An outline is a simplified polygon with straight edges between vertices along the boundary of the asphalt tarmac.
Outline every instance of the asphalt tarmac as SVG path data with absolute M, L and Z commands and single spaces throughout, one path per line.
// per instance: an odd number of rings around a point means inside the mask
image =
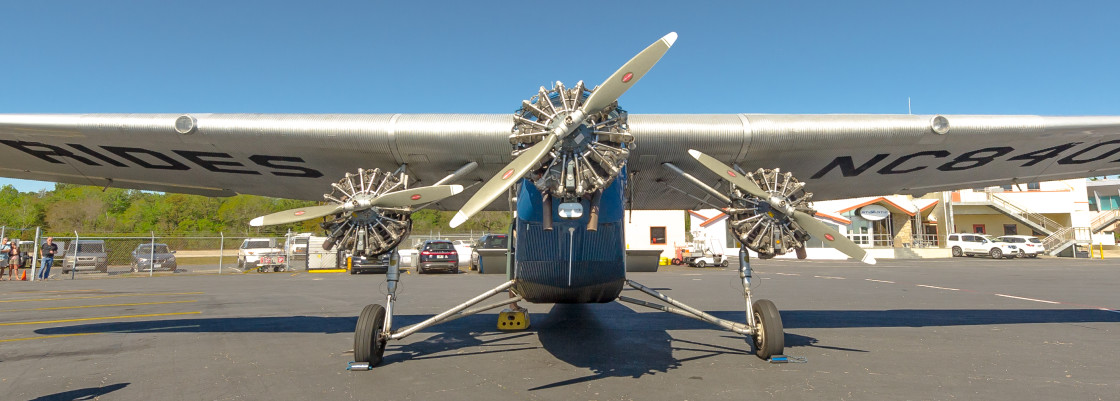
M 771 364 L 752 355 L 746 338 L 691 319 L 620 303 L 581 305 L 528 304 L 533 326 L 525 332 L 497 332 L 495 311 L 457 320 L 388 344 L 384 363 L 371 371 L 349 372 L 356 315 L 366 303 L 383 301 L 383 275 L 280 273 L 233 275 L 175 275 L 33 282 L 0 282 L 0 398 L 5 400 L 106 399 L 110 400 L 427 399 L 607 400 L 878 399 L 1116 399 L 1120 389 L 1120 264 L 1117 260 L 955 258 L 912 261 L 881 260 L 875 267 L 852 262 L 769 260 L 756 262 L 755 297 L 772 299 L 782 311 L 787 355 L 804 358 L 804 363 Z M 745 319 L 737 273 L 732 269 L 665 267 L 658 273 L 631 273 L 630 278 L 725 319 Z M 503 276 L 467 274 L 404 275 L 396 320 L 398 326 L 423 320 L 501 283 Z M 623 295 L 653 301 L 642 293 L 628 290 Z

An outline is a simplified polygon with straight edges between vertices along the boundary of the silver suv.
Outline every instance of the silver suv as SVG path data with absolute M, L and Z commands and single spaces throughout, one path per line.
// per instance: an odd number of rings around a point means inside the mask
M 66 274 L 73 270 L 77 271 L 90 270 L 94 270 L 102 272 L 107 272 L 107 255 L 104 240 L 79 240 L 77 241 L 71 241 L 66 247 L 62 262 L 62 274 Z
M 947 244 L 951 248 L 953 257 L 983 255 L 987 255 L 995 259 L 1004 258 L 1013 258 L 1018 256 L 1019 250 L 1016 245 L 996 240 L 987 235 L 981 234 L 974 234 L 963 233 L 959 234 L 949 234 Z

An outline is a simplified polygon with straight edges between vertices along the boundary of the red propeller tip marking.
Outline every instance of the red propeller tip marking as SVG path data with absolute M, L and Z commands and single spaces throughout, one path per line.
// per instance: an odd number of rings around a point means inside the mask
M 736 173 L 734 171 L 728 170 L 727 172 L 729 176 L 734 177 L 736 176 Z
M 832 241 L 834 240 L 834 237 L 830 234 L 825 234 L 824 236 L 827 240 Z
M 514 171 L 513 169 L 509 169 L 508 171 L 503 174 L 502 179 L 504 180 L 509 178 L 513 175 Z
M 302 210 L 299 211 L 297 211 L 293 214 L 296 216 L 300 216 L 306 213 Z
M 631 81 L 633 77 L 633 73 L 632 72 L 628 72 L 622 77 L 622 81 L 623 83 L 627 83 Z
M 421 199 L 421 195 L 419 194 L 415 194 L 411 196 L 411 200 L 417 200 Z

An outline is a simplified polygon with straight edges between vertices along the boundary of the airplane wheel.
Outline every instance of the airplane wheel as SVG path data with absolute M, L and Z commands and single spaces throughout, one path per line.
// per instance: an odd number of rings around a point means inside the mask
M 705 261 L 701 260 L 699 260 L 695 263 L 695 267 L 700 268 L 705 268 L 706 266 L 706 265 Z
M 781 318 L 778 310 L 772 302 L 765 299 L 754 302 L 753 311 L 758 330 L 754 338 L 754 342 L 757 356 L 762 359 L 767 360 L 772 356 L 777 355 L 782 355 L 784 348 L 784 330 Z
M 952 256 L 955 257 L 959 257 L 963 256 L 963 251 L 960 247 L 954 246 L 952 249 Z
M 354 357 L 356 362 L 368 362 L 371 366 L 375 366 L 381 362 L 387 341 L 380 339 L 380 334 L 384 327 L 385 309 L 381 305 L 375 304 L 369 304 L 363 310 L 359 316 L 355 330 L 354 345 Z
M 806 248 L 803 247 L 799 248 L 795 248 L 796 255 L 798 260 L 803 260 L 807 258 L 807 253 Z

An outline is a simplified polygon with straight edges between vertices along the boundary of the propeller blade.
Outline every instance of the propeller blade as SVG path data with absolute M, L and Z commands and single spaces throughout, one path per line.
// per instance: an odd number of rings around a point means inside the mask
M 321 217 L 341 212 L 343 209 L 341 205 L 326 205 L 292 209 L 254 218 L 250 221 L 249 225 L 255 227 L 259 226 L 284 224 L 302 221 Z
M 690 149 L 688 153 L 705 167 L 719 175 L 752 195 L 765 200 L 770 198 L 770 194 L 760 188 L 753 180 L 735 172 L 731 167 L 710 156 L 702 153 L 696 150 Z
M 388 193 L 379 196 L 373 200 L 371 206 L 384 207 L 401 207 L 433 202 L 441 200 L 459 193 L 463 191 L 463 185 L 434 185 L 436 186 L 421 187 Z
M 547 135 L 544 140 L 520 155 L 496 174 L 466 202 L 453 218 L 450 223 L 450 227 L 454 228 L 460 225 L 472 216 L 484 208 L 501 195 L 506 193 L 507 189 L 522 177 L 530 170 L 536 167 L 544 156 L 550 151 L 557 140 L 557 135 Z
M 657 63 L 673 44 L 677 38 L 676 32 L 671 32 L 652 44 L 632 58 L 605 81 L 593 92 L 581 108 L 584 115 L 589 115 L 606 107 L 616 100 L 641 78 Z
M 814 217 L 806 213 L 799 211 L 795 211 L 791 217 L 807 232 L 813 237 L 822 240 L 828 245 L 853 258 L 872 265 L 876 264 L 876 260 L 862 248 L 830 226 L 820 221 Z

